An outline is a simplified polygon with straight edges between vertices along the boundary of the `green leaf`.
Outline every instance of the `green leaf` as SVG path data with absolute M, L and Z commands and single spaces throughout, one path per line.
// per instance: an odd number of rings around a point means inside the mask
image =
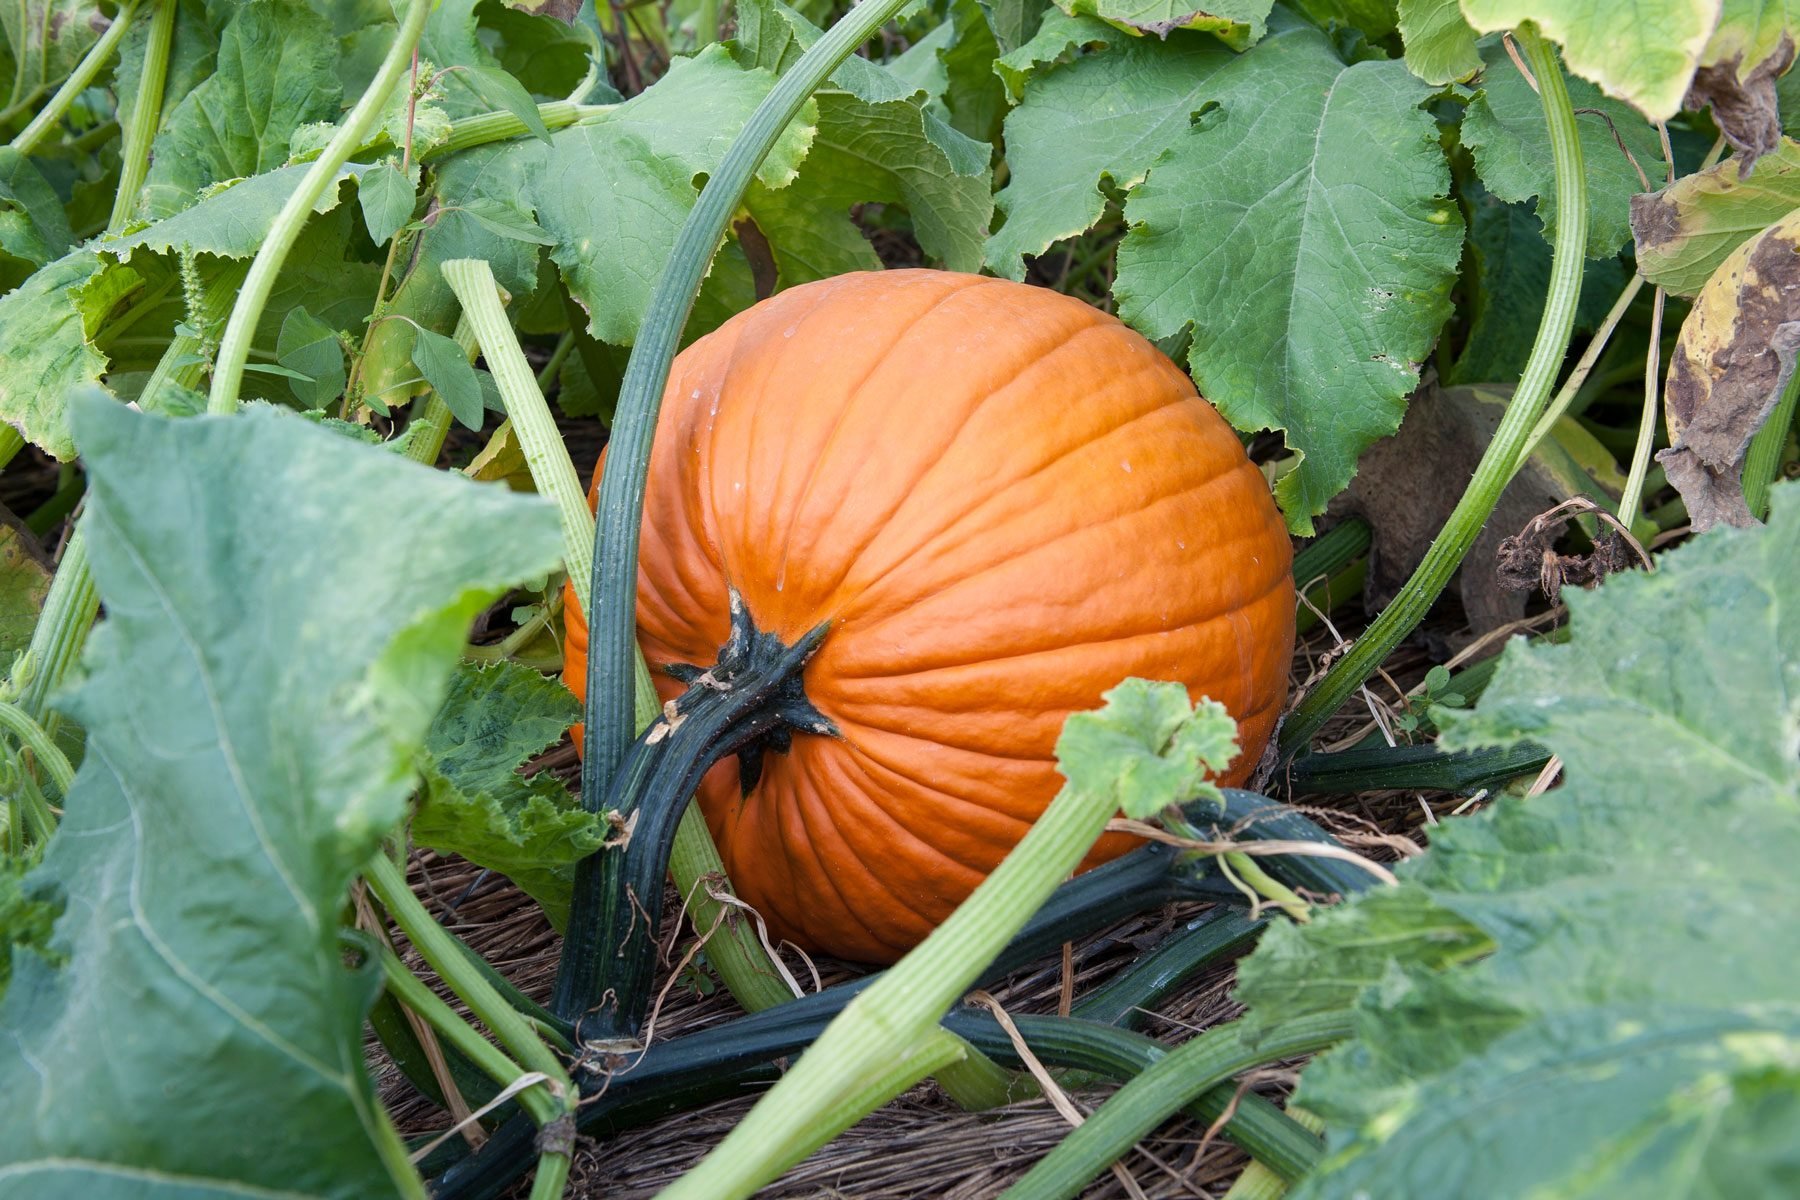
M 79 293 L 101 268 L 97 256 L 79 249 L 41 268 L 18 288 L 0 298 L 0 361 L 7 365 L 0 373 L 0 416 L 31 442 L 62 462 L 74 458 L 76 449 L 68 431 L 65 404 L 70 389 L 81 384 L 98 384 L 108 361 L 92 344 Z
M 411 218 L 417 200 L 418 168 L 414 164 L 404 174 L 390 158 L 371 168 L 359 180 L 358 196 L 366 227 L 376 245 L 385 245 Z
M 490 233 L 504 239 L 544 246 L 557 246 L 557 239 L 549 235 L 528 216 L 494 198 L 477 198 L 459 208 Z
M 860 68 L 839 71 L 828 88 L 816 93 L 817 122 L 805 160 L 791 179 L 762 180 L 752 186 L 745 205 L 772 248 L 782 286 L 880 265 L 865 237 L 849 218 L 852 206 L 864 202 L 900 203 L 910 213 L 914 232 L 926 254 L 952 270 L 977 271 L 993 205 L 989 173 L 990 147 L 960 134 L 927 108 L 924 95 L 888 70 L 865 61 Z M 811 45 L 820 32 L 788 8 L 776 2 L 738 43 L 739 61 L 785 70 L 788 51 Z M 772 47 L 770 28 L 783 35 Z M 746 3 L 744 12 L 768 7 Z
M 1016 104 L 1022 97 L 1026 84 L 1043 66 L 1067 63 L 1082 49 L 1104 46 L 1119 40 L 1117 28 L 1092 17 L 1068 15 L 1059 9 L 1050 9 L 1034 36 L 996 60 L 992 68 L 1004 85 L 1009 100 Z
M 291 136 L 303 124 L 336 118 L 339 104 L 335 42 L 324 20 L 302 5 L 268 0 L 249 0 L 238 6 L 222 32 L 215 71 L 175 106 L 152 146 L 152 161 L 139 211 L 152 218 L 170 215 L 188 207 L 209 185 L 268 172 L 287 161 Z
M 1650 282 L 1680 296 L 1696 296 L 1720 265 L 1747 241 L 1800 206 L 1800 144 L 1784 137 L 1773 151 L 1759 159 L 1753 175 L 1743 179 L 1740 159 L 1730 158 L 1705 171 L 1682 177 L 1660 191 L 1632 197 L 1631 220 L 1639 269 Z
M 96 0 L 14 0 L 0 6 L 0 76 L 19 99 L 38 92 L 47 92 L 67 77 L 110 22 Z
M 1440 85 L 1467 79 L 1482 67 L 1474 30 L 1464 20 L 1458 0 L 1398 0 L 1398 28 L 1403 39 L 1405 60 L 1408 68 L 1427 82 Z
M 291 390 L 304 409 L 322 408 L 341 397 L 346 383 L 344 349 L 337 330 L 317 319 L 302 306 L 293 308 L 285 317 L 277 340 L 276 353 L 278 363 L 289 372 Z
M 89 474 L 87 546 L 107 618 L 88 642 L 88 673 L 69 705 L 88 733 L 87 755 L 43 864 L 26 879 L 27 895 L 67 901 L 50 947 L 65 965 L 18 953 L 0 1015 L 0 1084 L 16 1117 L 0 1125 L 5 1188 L 18 1196 L 265 1195 L 362 1198 L 396 1191 L 370 1140 L 380 1110 L 363 1059 L 363 1015 L 379 984 L 379 973 L 345 967 L 339 922 L 353 875 L 403 819 L 418 754 L 475 612 L 509 583 L 553 568 L 561 550 L 549 505 L 428 471 L 271 409 L 177 421 L 142 415 L 102 400 L 77 404 L 76 429 Z M 280 1137 L 214 1135 L 232 1130 L 280 1130 Z M 343 520 L 366 504 L 381 522 Z
M 484 410 L 481 387 L 474 369 L 464 352 L 454 339 L 424 328 L 415 329 L 412 357 L 415 365 L 460 423 L 471 430 L 479 430 L 483 424 Z
M 1298 26 L 1273 34 L 1217 72 L 1207 90 L 1219 109 L 1181 133 L 1127 200 L 1115 295 L 1123 318 L 1154 339 L 1194 328 L 1188 361 L 1200 391 L 1239 429 L 1279 428 L 1301 460 L 1275 487 L 1291 528 L 1302 535 L 1353 475 L 1359 453 L 1397 427 L 1423 360 L 1449 312 L 1448 295 L 1462 251 L 1462 220 L 1448 195 L 1450 180 L 1434 120 L 1419 107 L 1433 92 L 1396 61 L 1341 62 L 1317 30 Z
M 1614 574 L 1597 591 L 1567 590 L 1572 630 L 1567 645 L 1510 644 L 1477 712 L 1433 711 L 1453 749 L 1534 741 L 1563 757 L 1566 782 L 1558 789 L 1434 826 L 1431 849 L 1401 868 L 1402 885 L 1355 898 L 1305 927 L 1274 928 L 1241 971 L 1253 1021 L 1280 1022 L 1307 1010 L 1354 1008 L 1356 1037 L 1306 1068 L 1296 1101 L 1327 1120 L 1330 1155 L 1294 1194 L 1297 1200 L 1349 1197 L 1689 1197 L 1786 1195 L 1793 1176 L 1789 1119 L 1800 1087 L 1800 933 L 1778 915 L 1800 904 L 1793 863 L 1800 850 L 1800 686 L 1800 627 L 1789 600 L 1800 591 L 1800 488 L 1778 488 L 1768 529 L 1712 532 L 1660 557 L 1657 571 Z
M 1496 195 L 1513 203 L 1537 198 L 1536 213 L 1543 222 L 1546 239 L 1554 239 L 1556 231 L 1555 178 L 1548 133 L 1540 100 L 1500 44 L 1487 40 L 1481 50 L 1486 67 L 1481 91 L 1468 107 L 1462 125 L 1462 142 L 1473 154 L 1482 182 Z M 1598 259 L 1615 255 L 1630 237 L 1630 198 L 1646 190 L 1645 179 L 1660 181 L 1667 176 L 1658 135 L 1642 115 L 1621 103 L 1604 98 L 1594 86 L 1578 79 L 1567 79 L 1569 95 L 1576 110 L 1588 204 L 1587 256 Z M 1619 149 L 1621 139 L 1631 156 Z
M 1697 63 L 1718 18 L 1720 0 L 1634 0 L 1629 13 L 1621 12 L 1615 0 L 1461 0 L 1463 15 L 1472 27 L 1482 33 L 1510 30 L 1528 20 L 1561 46 L 1563 59 L 1570 71 L 1598 84 L 1606 94 L 1635 105 L 1650 120 L 1668 120 L 1679 111 Z
M 493 109 L 507 112 L 518 118 L 532 135 L 548 142 L 551 136 L 529 92 L 516 79 L 499 67 L 474 66 L 451 72 L 450 78 L 472 89 Z
M 10 664 L 15 656 L 26 649 L 50 585 L 51 569 L 35 539 L 24 529 L 8 521 L 0 524 L 0 663 Z
M 0 251 L 39 267 L 68 253 L 74 237 L 60 199 L 30 159 L 9 146 L 0 146 Z
M 100 240 L 92 248 L 127 260 L 134 249 L 143 248 L 158 252 L 183 251 L 235 258 L 251 258 L 265 241 L 283 204 L 310 167 L 296 164 L 211 189 L 195 204 L 125 237 Z M 340 172 L 336 186 L 327 186 L 313 212 L 326 213 L 339 205 L 343 180 L 358 178 L 367 167 L 350 163 Z
M 1328 31 L 1357 31 L 1370 41 L 1385 38 L 1395 30 L 1397 23 L 1396 0 L 1290 0 L 1291 6 Z
M 1014 279 L 1024 278 L 1023 257 L 1041 254 L 1055 242 L 1084 232 L 1100 218 L 1106 206 L 1102 186 L 1128 190 L 1141 182 L 1154 160 L 1186 132 L 1193 117 L 1215 99 L 1215 75 L 1237 59 L 1213 39 L 1177 33 L 1166 42 L 1132 38 L 1029 79 L 1022 102 L 1004 122 L 1011 179 L 995 200 L 1006 220 L 987 242 L 986 261 L 998 273 Z M 1054 55 L 1088 42 L 1093 26 L 1067 27 L 1052 16 L 1027 51 Z M 1029 67 L 1013 57 L 1023 79 Z M 1259 46 L 1250 55 L 1267 53 Z
M 462 857 L 508 876 L 539 903 L 559 931 L 566 922 L 575 864 L 599 847 L 606 833 L 598 817 L 584 811 L 569 790 L 548 772 L 522 777 L 518 769 L 529 759 L 558 740 L 580 716 L 580 706 L 561 684 L 513 662 L 486 666 L 463 665 L 453 681 L 450 694 L 432 726 L 426 746 L 428 788 L 411 826 L 416 843 Z
M 1192 30 L 1214 34 L 1233 48 L 1245 48 L 1263 36 L 1273 0 L 1206 0 L 1204 8 L 1199 8 L 1190 0 L 1058 0 L 1059 6 L 1073 16 L 1092 16 L 1129 31 L 1166 37 L 1175 30 Z
M 1130 678 L 1104 694 L 1102 709 L 1070 715 L 1056 744 L 1058 767 L 1071 786 L 1086 793 L 1116 794 L 1119 808 L 1129 817 L 1147 819 L 1168 806 L 1200 798 L 1223 800 L 1216 786 L 1207 780 L 1207 772 L 1222 770 L 1237 753 L 1236 726 L 1222 705 L 1209 699 L 1192 704 L 1182 684 Z

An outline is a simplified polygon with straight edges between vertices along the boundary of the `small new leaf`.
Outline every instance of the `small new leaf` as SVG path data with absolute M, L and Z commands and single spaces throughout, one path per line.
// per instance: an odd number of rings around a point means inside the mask
M 510 74 L 501 68 L 484 66 L 459 67 L 450 73 L 451 77 L 468 87 L 494 108 L 503 110 L 518 118 L 532 135 L 546 142 L 550 141 L 550 134 L 529 92 Z
M 1222 705 L 1208 699 L 1193 705 L 1183 685 L 1132 678 L 1104 694 L 1105 705 L 1099 710 L 1069 716 L 1056 746 L 1059 769 L 1072 786 L 1090 792 L 1109 792 L 1116 796 L 1118 807 L 1129 817 L 1146 820 L 1168 806 L 1203 797 L 1221 802 L 1222 796 L 1207 775 L 1223 770 L 1237 753 L 1236 726 Z
M 403 173 L 390 158 L 365 173 L 359 182 L 358 197 L 368 232 L 377 245 L 385 245 L 410 219 L 415 206 L 419 173 L 416 164 Z
M 294 307 L 287 315 L 282 324 L 277 342 L 277 360 L 287 377 L 294 395 L 305 409 L 323 408 L 342 395 L 347 380 L 343 348 L 337 331 L 315 317 L 303 307 Z
M 421 327 L 416 330 L 412 354 L 414 365 L 435 390 L 459 423 L 472 430 L 480 430 L 483 421 L 484 409 L 481 383 L 462 349 L 452 338 Z

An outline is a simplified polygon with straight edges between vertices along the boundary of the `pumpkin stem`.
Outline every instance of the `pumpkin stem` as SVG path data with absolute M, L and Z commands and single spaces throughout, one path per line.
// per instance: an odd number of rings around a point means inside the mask
M 579 865 L 552 1007 L 557 1016 L 577 1023 L 577 1040 L 585 1046 L 609 1053 L 633 1049 L 649 1003 L 666 875 L 677 826 L 703 775 L 727 755 L 739 756 L 740 783 L 747 792 L 760 776 L 763 753 L 788 751 L 794 730 L 835 737 L 838 729 L 806 698 L 801 673 L 828 633 L 829 623 L 819 625 L 790 646 L 776 635 L 759 630 L 740 596 L 731 592 L 731 632 L 715 663 L 705 669 L 678 663 L 667 670 L 690 686 L 634 742 L 610 785 L 602 811 L 616 835 Z

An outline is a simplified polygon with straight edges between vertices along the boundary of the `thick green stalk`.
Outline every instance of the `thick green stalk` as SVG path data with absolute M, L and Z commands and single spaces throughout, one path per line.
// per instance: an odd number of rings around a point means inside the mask
M 1579 295 L 1585 252 L 1587 213 L 1581 149 L 1573 112 L 1559 64 L 1549 43 L 1528 23 L 1515 31 L 1537 80 L 1551 141 L 1556 175 L 1558 223 L 1548 295 L 1532 353 L 1500 425 L 1445 526 L 1397 596 L 1294 709 L 1280 731 L 1279 743 L 1284 759 L 1303 751 L 1312 737 L 1416 626 L 1450 580 L 1497 504 L 1542 413 L 1568 345 Z
M 432 6 L 431 0 L 414 0 L 375 76 L 342 125 L 282 207 L 251 266 L 221 342 L 208 401 L 208 412 L 225 413 L 236 410 L 242 378 L 257 324 L 289 252 L 326 188 L 335 184 L 339 171 L 369 134 L 409 65 Z
M 1281 1200 L 1290 1188 L 1289 1181 L 1260 1162 L 1250 1162 L 1225 1195 L 1224 1200 Z M 1319 1118 L 1290 1104 L 1287 1110 L 1288 1117 L 1314 1133 L 1322 1133 L 1324 1126 Z
M 129 27 L 138 6 L 137 0 L 127 0 L 109 27 L 87 52 L 48 103 L 10 143 L 11 148 L 25 155 L 32 153 L 36 146 L 65 115 L 77 96 L 91 85 L 102 67 L 112 58 Z
M 867 1082 L 898 1058 L 919 1052 L 942 1017 L 1081 859 L 1115 811 L 1116 799 L 1108 790 L 1085 791 L 1067 785 L 996 870 L 923 943 L 855 999 L 781 1081 L 698 1166 L 662 1194 L 665 1200 L 715 1200 L 747 1196 L 781 1171 L 818 1128 L 840 1129 L 870 1110 L 858 1106 Z
M 0 701 L 0 729 L 10 734 L 33 753 L 38 762 L 63 796 L 67 795 L 73 783 L 75 772 L 68 759 L 54 743 L 48 733 L 31 716 L 14 704 Z
M 756 110 L 708 182 L 681 230 L 668 266 L 658 280 L 624 377 L 598 499 L 599 523 L 588 611 L 590 639 L 582 795 L 587 811 L 599 812 L 608 784 L 634 739 L 633 686 L 638 545 L 651 442 L 674 353 L 701 283 L 758 166 L 811 95 L 851 52 L 905 6 L 906 0 L 868 0 L 845 15 L 791 66 Z
M 1072 1200 L 1090 1181 L 1164 1120 L 1207 1090 L 1232 1077 L 1261 1065 L 1321 1050 L 1351 1035 L 1353 1015 L 1346 1011 L 1314 1015 L 1285 1023 L 1275 1029 L 1250 1029 L 1241 1021 L 1205 1032 L 1187 1042 L 1131 1080 L 1004 1194 L 1002 1200 Z
M 510 112 L 498 111 L 462 118 L 452 123 L 445 138 L 417 155 L 420 163 L 431 163 L 475 147 L 525 136 L 530 132 L 522 121 Z M 538 104 L 538 113 L 546 128 L 554 132 L 610 110 L 614 106 L 580 104 L 565 100 Z
M 460 303 L 503 399 L 516 438 L 539 493 L 554 502 L 560 516 L 565 545 L 565 564 L 572 579 L 584 579 L 591 573 L 594 520 L 559 430 L 501 305 L 498 286 L 487 261 L 464 259 L 445 262 L 440 270 Z
M 1767 519 L 1769 503 L 1768 494 L 1773 481 L 1780 469 L 1789 433 L 1793 425 L 1796 412 L 1796 397 L 1800 395 L 1800 369 L 1790 374 L 1780 399 L 1762 427 L 1753 437 L 1748 450 L 1742 477 L 1745 500 L 1752 515 L 1761 520 Z
M 408 970 L 390 948 L 382 947 L 381 962 L 386 987 L 399 1001 L 433 1027 L 446 1042 L 495 1082 L 506 1088 L 526 1072 L 484 1037 L 441 998 Z M 519 1103 L 540 1126 L 554 1120 L 564 1111 L 543 1084 L 535 1084 L 518 1093 Z
M 453 417 L 448 406 L 434 389 L 426 394 L 417 415 L 408 427 L 404 454 L 408 459 L 428 465 L 435 464 L 441 454 Z M 475 332 L 466 314 L 458 318 L 453 337 L 466 357 L 472 360 L 478 351 Z
M 560 1061 L 541 1040 L 532 1024 L 498 993 L 481 972 L 472 968 L 452 936 L 435 921 L 411 892 L 400 869 L 383 853 L 377 853 L 366 862 L 363 875 L 370 889 L 422 956 L 525 1069 L 544 1073 L 563 1102 L 572 1107 L 575 1095 Z
M 160 121 L 178 0 L 153 0 L 156 6 L 130 122 L 124 127 L 121 149 L 121 174 L 108 224 L 109 231 L 122 228 L 135 210 L 138 194 L 147 176 L 151 144 Z
M 444 275 L 464 307 L 463 323 L 458 326 L 459 345 L 466 331 L 481 348 L 497 382 L 538 491 L 554 500 L 562 517 L 569 576 L 578 581 L 590 577 L 594 521 L 555 422 L 501 307 L 491 270 L 485 262 L 463 260 L 444 264 Z M 708 945 L 708 957 L 735 996 L 752 1011 L 793 998 L 756 936 L 752 923 L 710 896 L 700 881 L 708 875 L 724 878 L 724 867 L 699 812 L 683 814 L 671 863 L 697 930 L 720 928 Z M 634 645 L 634 725 L 641 731 L 661 710 L 646 666 Z

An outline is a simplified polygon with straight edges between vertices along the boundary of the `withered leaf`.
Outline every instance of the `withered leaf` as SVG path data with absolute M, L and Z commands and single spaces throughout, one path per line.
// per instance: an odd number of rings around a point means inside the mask
M 1774 149 L 1780 140 L 1781 126 L 1776 94 L 1776 82 L 1794 62 L 1796 46 L 1788 27 L 1788 4 L 1738 1 L 1725 4 L 1718 24 L 1704 50 L 1683 105 L 1696 110 L 1710 105 L 1715 123 L 1742 161 L 1742 175 L 1749 178 L 1758 158 Z
M 1678 338 L 1665 391 L 1665 410 L 1672 446 L 1656 455 L 1685 501 L 1695 530 L 1703 531 L 1719 523 L 1741 526 L 1755 524 L 1742 493 L 1741 475 L 1749 442 L 1776 405 L 1800 350 L 1800 211 L 1793 212 L 1727 257 L 1702 290 Z

